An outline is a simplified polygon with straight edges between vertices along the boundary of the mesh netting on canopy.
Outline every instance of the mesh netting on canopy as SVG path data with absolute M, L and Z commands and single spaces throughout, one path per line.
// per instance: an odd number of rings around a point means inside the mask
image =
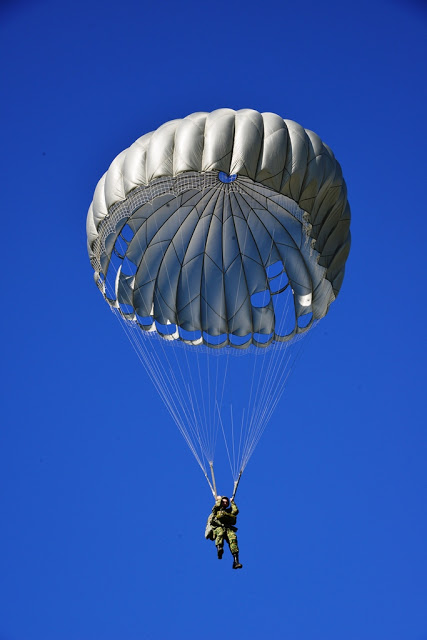
M 147 371 L 208 480 L 214 494 L 216 490 L 213 464 L 219 432 L 236 485 L 281 395 L 298 349 L 298 340 L 325 315 L 340 290 L 350 246 L 350 212 L 340 167 L 330 150 L 316 134 L 274 114 L 245 110 L 221 109 L 211 113 L 198 113 L 168 123 L 140 138 L 116 158 L 98 184 L 87 217 L 88 248 L 97 286 L 123 325 Z M 249 355 L 243 359 L 229 357 L 238 351 Z

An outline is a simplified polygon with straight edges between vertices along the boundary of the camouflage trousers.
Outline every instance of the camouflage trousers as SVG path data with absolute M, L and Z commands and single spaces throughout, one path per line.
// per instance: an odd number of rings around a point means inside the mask
M 226 540 L 229 546 L 230 550 L 232 554 L 239 553 L 237 537 L 236 533 L 232 529 L 225 527 L 219 526 L 214 529 L 214 538 L 217 548 L 222 548 L 224 544 L 224 539 Z

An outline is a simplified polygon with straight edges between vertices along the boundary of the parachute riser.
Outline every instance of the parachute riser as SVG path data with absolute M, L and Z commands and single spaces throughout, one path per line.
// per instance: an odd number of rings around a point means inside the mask
M 238 478 L 237 479 L 234 483 L 233 493 L 231 499 L 231 501 L 234 500 L 241 477 L 243 472 L 243 469 L 242 469 L 239 474 Z
M 215 499 L 216 501 L 217 495 L 217 491 L 215 478 L 213 466 L 213 461 L 210 461 L 209 463 L 211 472 L 212 482 L 211 488 Z
M 212 493 L 216 501 L 216 493 L 211 482 L 211 481 L 208 476 L 206 472 L 204 472 L 204 474 L 205 476 Z

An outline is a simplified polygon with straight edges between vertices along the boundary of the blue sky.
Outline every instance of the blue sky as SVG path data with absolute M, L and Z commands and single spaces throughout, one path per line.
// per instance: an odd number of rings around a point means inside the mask
M 427 612 L 425 368 L 425 112 L 426 10 L 420 2 L 365 2 L 350 7 L 338 2 L 213 4 L 74 1 L 62 3 L 35 1 L 3 4 L 0 45 L 3 58 L 2 143 L 3 296 L 2 423 L 0 434 L 0 501 L 2 526 L 0 564 L 0 640 L 88 640 L 213 639 L 227 632 L 237 638 L 265 637 L 292 640 L 427 640 Z M 330 145 L 342 165 L 351 203 L 353 243 L 341 295 L 312 337 L 289 382 L 286 392 L 244 475 L 238 498 L 242 571 L 233 573 L 229 555 L 219 564 L 212 545 L 203 539 L 204 524 L 212 502 L 206 482 L 95 286 L 86 252 L 85 217 L 96 183 L 113 158 L 139 136 L 171 119 L 224 106 L 272 111 L 314 130 Z

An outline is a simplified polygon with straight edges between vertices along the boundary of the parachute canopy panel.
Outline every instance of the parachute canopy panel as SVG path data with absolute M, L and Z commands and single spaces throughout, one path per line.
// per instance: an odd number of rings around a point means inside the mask
M 211 113 L 195 113 L 181 120 L 174 120 L 143 136 L 116 158 L 98 184 L 87 218 L 88 249 L 97 284 L 108 303 L 144 331 L 156 331 L 167 340 L 179 339 L 190 344 L 204 344 L 214 348 L 229 346 L 245 348 L 251 345 L 265 347 L 274 342 L 289 341 L 325 315 L 340 289 L 350 245 L 350 211 L 341 170 L 331 151 L 316 134 L 274 114 L 245 110 L 220 109 Z M 279 300 L 291 290 L 293 296 L 294 317 L 285 330 Z M 273 265 L 280 267 L 272 276 Z

